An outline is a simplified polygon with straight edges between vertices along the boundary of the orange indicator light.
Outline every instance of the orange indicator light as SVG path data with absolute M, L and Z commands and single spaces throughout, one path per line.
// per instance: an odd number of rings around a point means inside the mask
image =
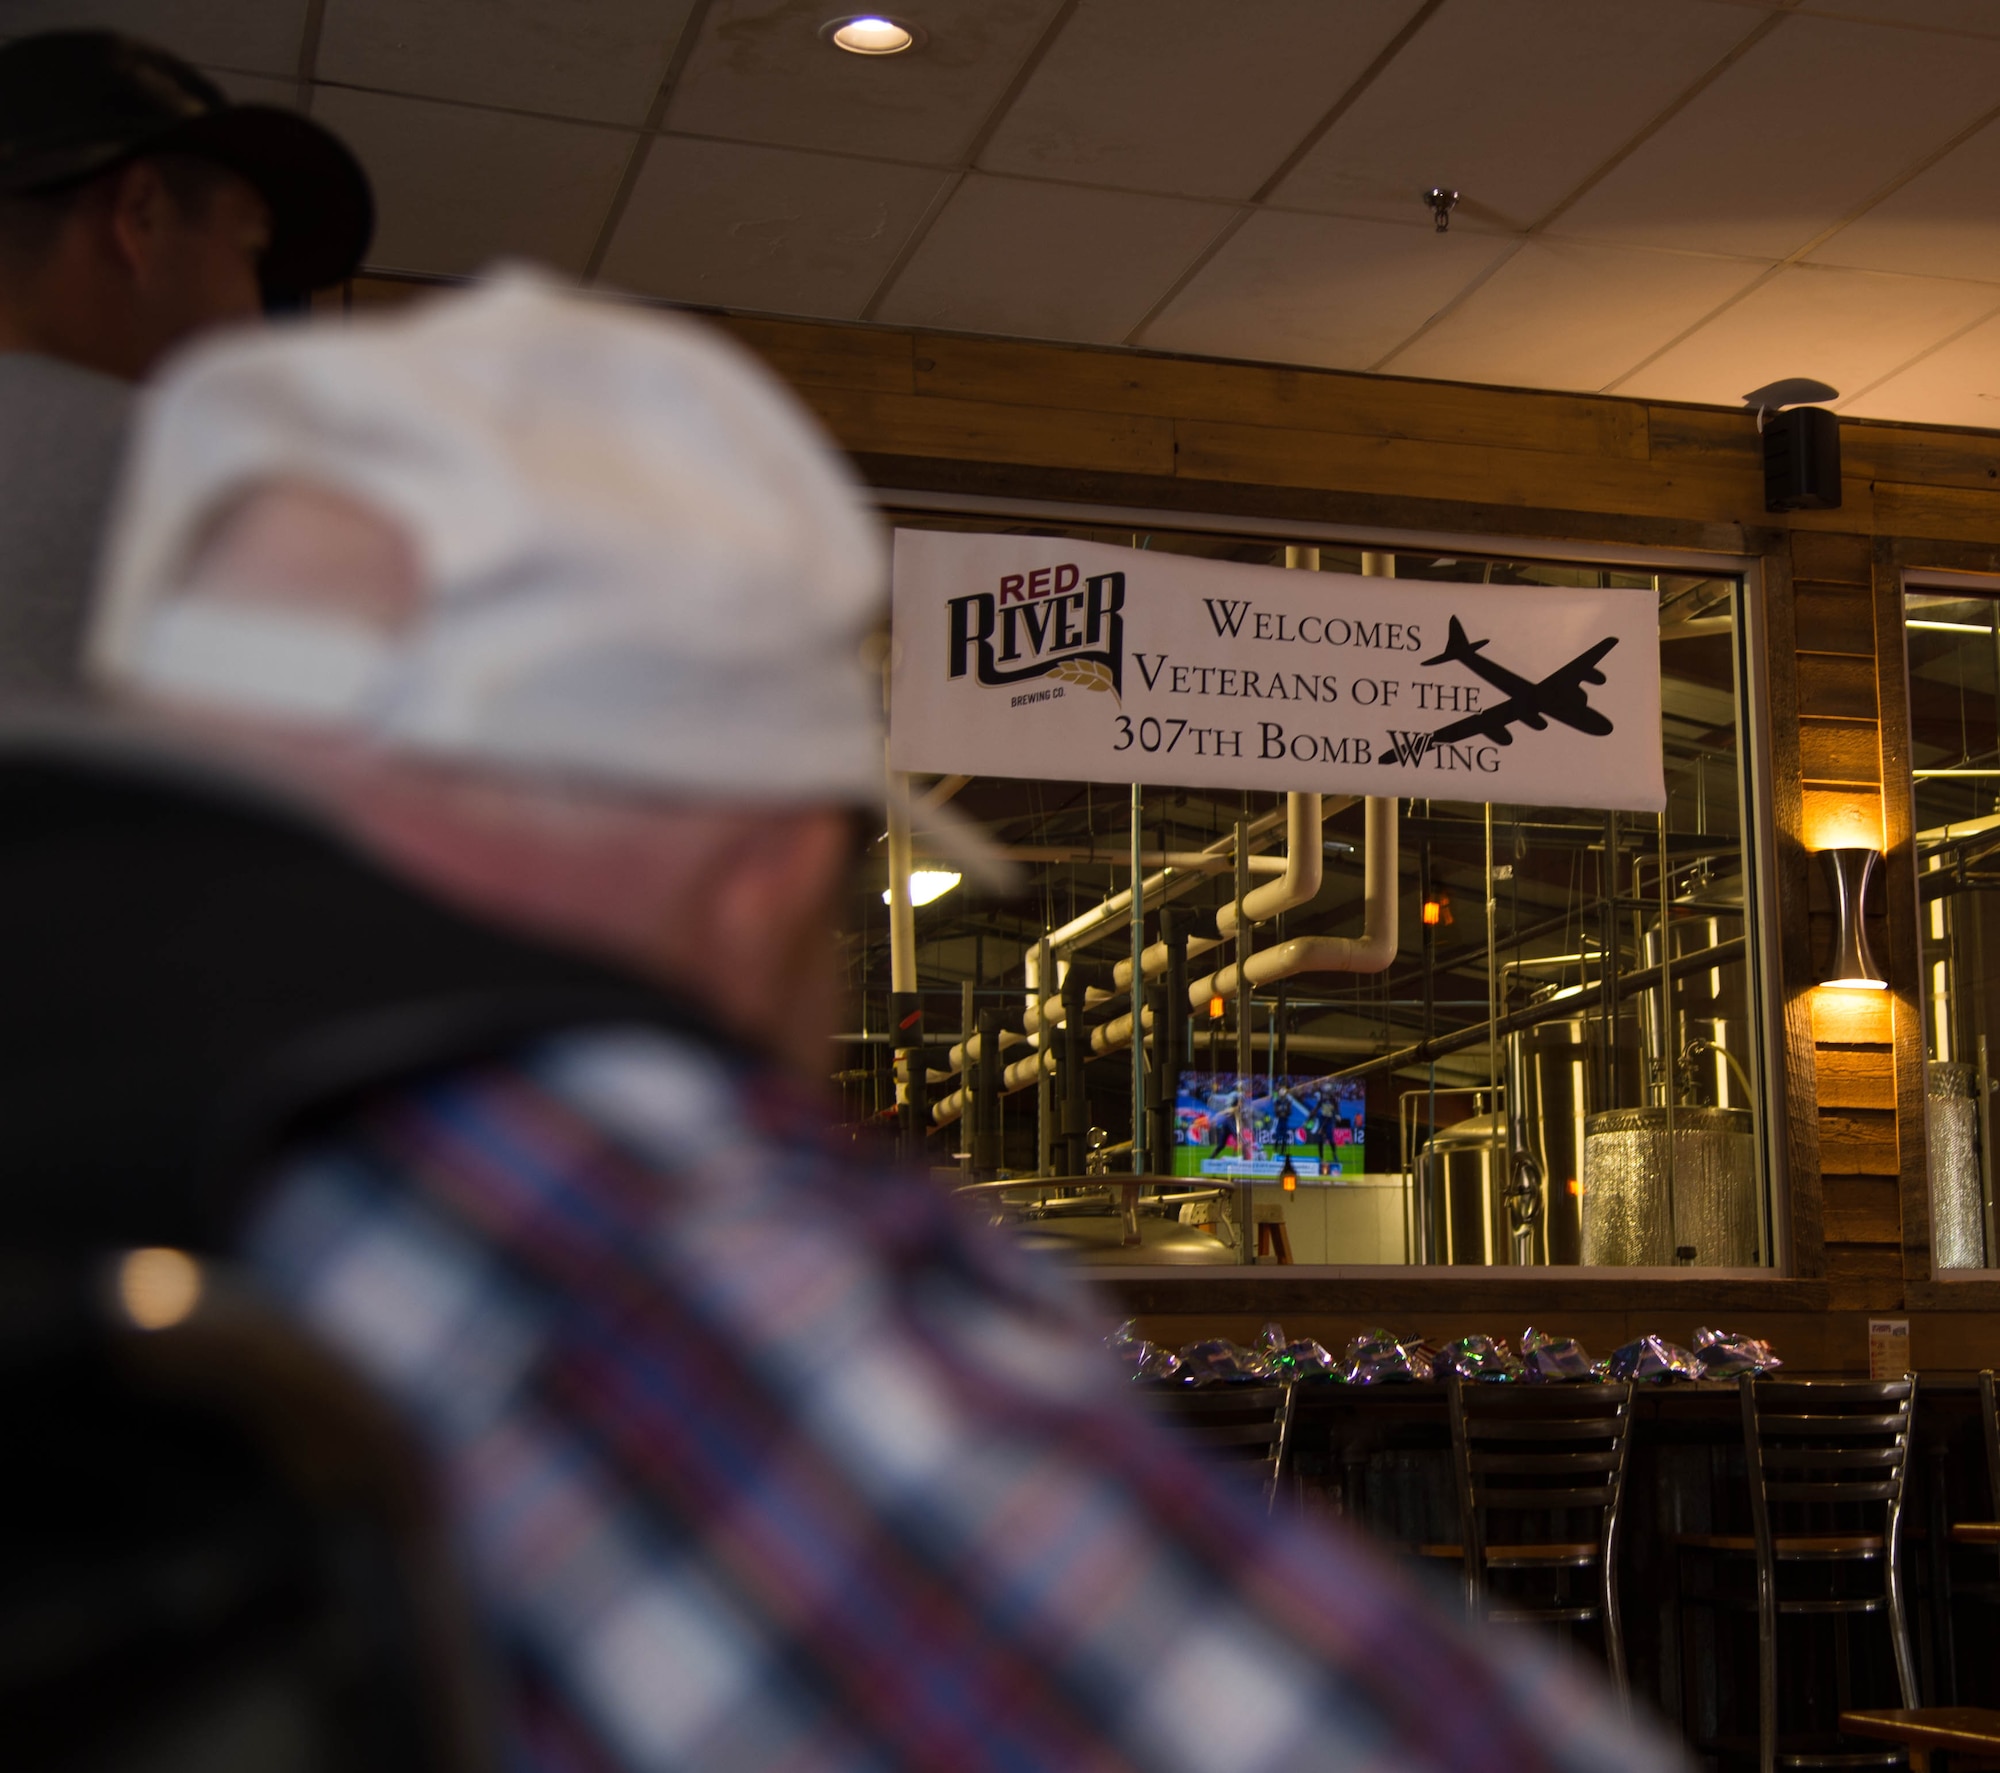
M 1226 1008 L 1224 996 L 1215 993 L 1209 1000 L 1208 1012 L 1211 1020 L 1219 1021 L 1224 1017 Z

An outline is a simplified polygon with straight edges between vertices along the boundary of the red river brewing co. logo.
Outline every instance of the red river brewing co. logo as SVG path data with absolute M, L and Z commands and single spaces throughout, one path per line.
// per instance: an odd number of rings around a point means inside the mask
M 1004 686 L 1044 677 L 1086 689 L 1122 695 L 1124 573 L 1113 572 L 1082 578 L 1078 566 L 1068 564 L 1001 576 L 998 593 L 982 592 L 950 598 L 949 676 L 955 680 L 972 671 L 981 685 Z

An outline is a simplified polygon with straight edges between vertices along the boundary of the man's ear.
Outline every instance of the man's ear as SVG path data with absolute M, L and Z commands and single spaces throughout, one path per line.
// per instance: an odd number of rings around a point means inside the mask
M 150 281 L 168 232 L 179 219 L 177 204 L 156 166 L 143 159 L 127 164 L 115 177 L 109 195 L 107 222 L 111 248 L 137 284 L 143 285 Z

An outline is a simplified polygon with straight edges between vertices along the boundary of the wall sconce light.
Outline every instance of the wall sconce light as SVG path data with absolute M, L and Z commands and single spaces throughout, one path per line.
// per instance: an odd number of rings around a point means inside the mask
M 1867 888 L 1881 853 L 1873 848 L 1851 847 L 1818 851 L 1836 913 L 1837 929 L 1834 952 L 1820 982 L 1823 986 L 1841 988 L 1886 989 L 1887 983 L 1870 952 L 1865 931 L 1864 907 Z
M 1281 1191 L 1288 1194 L 1296 1192 L 1298 1185 L 1297 1171 L 1289 1153 L 1284 1160 L 1281 1172 Z

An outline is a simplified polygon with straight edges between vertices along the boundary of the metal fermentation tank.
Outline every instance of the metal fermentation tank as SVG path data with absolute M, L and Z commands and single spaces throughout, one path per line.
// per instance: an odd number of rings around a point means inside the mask
M 1418 1262 L 1434 1264 L 1493 1266 L 1517 1264 L 1515 1222 L 1506 1195 L 1508 1173 L 1505 1116 L 1491 1112 L 1476 1114 L 1440 1129 L 1424 1142 L 1417 1156 L 1414 1177 L 1418 1203 Z
M 1687 1263 L 1707 1267 L 1750 1267 L 1759 1263 L 1759 1187 L 1754 1117 L 1746 1110 L 1682 1106 L 1608 1110 L 1586 1122 L 1582 1208 L 1583 1262 L 1596 1266 L 1668 1266 L 1685 1250 Z

